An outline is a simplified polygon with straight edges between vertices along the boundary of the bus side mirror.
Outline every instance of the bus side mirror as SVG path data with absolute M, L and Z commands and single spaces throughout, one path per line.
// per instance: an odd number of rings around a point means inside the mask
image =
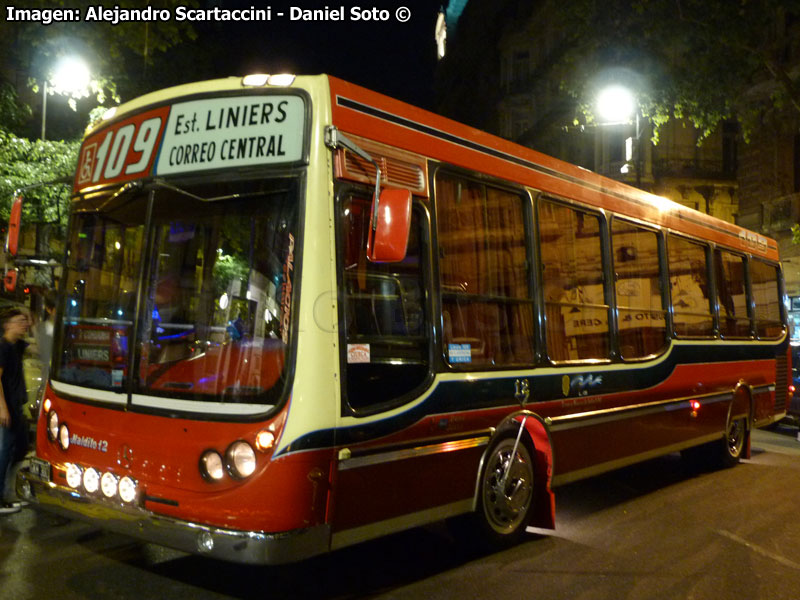
M 383 189 L 378 199 L 373 200 L 371 224 L 367 246 L 367 257 L 372 262 L 400 262 L 405 258 L 407 249 L 410 228 L 412 196 L 410 190 L 400 189 Z
M 13 200 L 9 219 L 8 236 L 6 246 L 6 251 L 12 256 L 17 256 L 18 248 L 23 199 L 21 194 L 16 194 Z
M 16 268 L 7 272 L 4 277 L 4 287 L 7 292 L 14 292 L 16 286 L 17 278 L 18 274 Z

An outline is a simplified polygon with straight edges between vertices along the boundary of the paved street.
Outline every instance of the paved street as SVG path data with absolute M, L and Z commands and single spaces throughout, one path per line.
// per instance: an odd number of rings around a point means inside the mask
M 796 439 L 796 426 L 756 432 L 752 459 L 731 470 L 707 473 L 689 472 L 676 454 L 557 490 L 558 526 L 556 533 L 532 532 L 529 541 L 504 552 L 476 557 L 464 557 L 441 526 L 417 529 L 288 567 L 251 567 L 220 563 L 159 548 L 27 509 L 13 516 L 0 519 L 0 598 L 18 600 L 37 599 L 214 598 L 458 598 L 634 599 L 795 600 L 800 596 L 800 443 Z

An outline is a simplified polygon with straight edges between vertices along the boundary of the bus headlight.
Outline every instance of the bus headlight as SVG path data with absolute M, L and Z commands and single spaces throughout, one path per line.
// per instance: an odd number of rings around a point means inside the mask
M 224 476 L 224 465 L 222 457 L 216 450 L 207 450 L 202 455 L 200 461 L 200 468 L 201 474 L 207 481 L 220 481 Z
M 116 494 L 118 485 L 117 481 L 117 477 L 110 472 L 105 472 L 101 478 L 100 485 L 103 495 L 109 498 L 113 498 Z
M 120 498 L 125 502 L 130 503 L 136 499 L 137 491 L 136 482 L 128 476 L 124 476 L 119 482 L 118 486 Z
M 80 467 L 75 464 L 71 463 L 67 465 L 66 474 L 66 478 L 68 485 L 74 489 L 76 489 L 80 486 L 82 479 L 82 471 Z
M 66 451 L 69 447 L 70 441 L 70 435 L 69 430 L 66 423 L 62 423 L 58 428 L 58 438 L 59 444 L 62 449 Z
M 256 459 L 255 452 L 251 446 L 242 439 L 231 444 L 226 451 L 226 463 L 229 471 L 232 476 L 238 479 L 242 479 L 252 475 L 256 467 Z
M 53 410 L 47 414 L 47 433 L 50 440 L 54 443 L 58 438 L 58 432 L 59 418 L 57 412 Z
M 83 484 L 86 492 L 91 493 L 95 493 L 99 488 L 100 480 L 100 476 L 96 469 L 90 467 L 85 470 L 83 474 Z

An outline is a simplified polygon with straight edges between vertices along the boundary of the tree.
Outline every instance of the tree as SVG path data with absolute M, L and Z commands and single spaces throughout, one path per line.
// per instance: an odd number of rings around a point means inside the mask
M 553 3 L 563 35 L 563 51 L 559 65 L 563 87 L 579 100 L 584 118 L 592 119 L 590 104 L 596 90 L 608 77 L 624 80 L 638 91 L 640 108 L 656 128 L 672 117 L 688 119 L 698 130 L 702 139 L 711 133 L 722 121 L 735 118 L 740 123 L 745 140 L 763 119 L 787 110 L 800 118 L 800 94 L 796 35 L 792 35 L 800 24 L 800 1 L 792 0 L 637 0 L 632 2 L 619 0 L 577 0 L 569 3 Z

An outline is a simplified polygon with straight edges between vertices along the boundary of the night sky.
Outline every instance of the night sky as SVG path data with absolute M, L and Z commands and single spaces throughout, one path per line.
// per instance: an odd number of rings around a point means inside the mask
M 218 61 L 218 76 L 237 75 L 252 72 L 291 72 L 299 74 L 327 73 L 427 108 L 432 107 L 432 80 L 437 60 L 434 33 L 436 18 L 442 3 L 435 0 L 373 0 L 369 2 L 348 1 L 332 2 L 278 0 L 262 4 L 246 0 L 229 0 L 217 4 L 223 8 L 271 7 L 272 21 L 266 22 L 215 25 L 216 35 L 223 35 L 228 53 Z M 347 20 L 314 22 L 288 20 L 290 6 L 312 9 L 343 7 Z M 374 7 L 387 10 L 391 16 L 388 21 L 350 21 L 350 9 L 355 6 L 365 9 Z M 397 20 L 394 13 L 401 7 L 410 9 L 410 19 L 404 23 Z M 287 16 L 279 18 L 277 12 L 284 12 Z

